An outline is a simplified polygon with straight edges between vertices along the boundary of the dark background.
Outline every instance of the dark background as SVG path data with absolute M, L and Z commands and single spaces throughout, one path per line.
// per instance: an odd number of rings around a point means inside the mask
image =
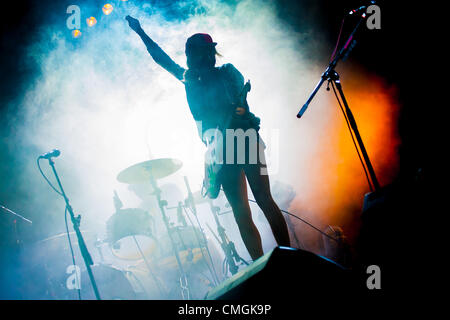
M 428 66 L 422 62 L 425 58 L 424 52 L 429 50 L 430 40 L 426 35 L 424 29 L 426 19 L 423 15 L 428 8 L 399 1 L 378 1 L 381 11 L 381 30 L 365 30 L 349 59 L 361 64 L 369 71 L 378 75 L 398 88 L 398 98 L 401 108 L 398 126 L 401 144 L 398 150 L 400 159 L 399 171 L 394 181 L 398 198 L 407 202 L 399 204 L 400 200 L 383 215 L 379 215 L 372 224 L 376 226 L 376 231 L 369 229 L 370 246 L 375 247 L 384 252 L 386 261 L 399 262 L 400 255 L 385 249 L 398 240 L 408 243 L 403 237 L 412 236 L 410 231 L 417 232 L 417 215 L 427 213 L 419 210 L 426 210 L 425 199 L 418 204 L 410 199 L 429 192 L 430 142 L 430 113 L 425 110 L 428 105 L 422 95 L 429 81 L 421 77 L 423 69 Z M 17 157 L 15 148 L 20 146 L 10 144 L 16 136 L 15 130 L 9 123 L 10 118 L 5 117 L 6 111 L 14 117 L 16 108 L 20 111 L 20 106 L 9 104 L 23 94 L 29 80 L 36 76 L 39 68 L 27 59 L 24 49 L 37 38 L 40 27 L 49 21 L 65 24 L 65 10 L 71 1 L 26 1 L 8 2 L 8 9 L 1 10 L 0 29 L 0 131 L 0 182 L 0 204 L 20 209 L 20 202 L 27 201 L 27 190 L 15 180 L 25 163 L 35 159 L 22 159 Z M 366 4 L 362 1 L 288 0 L 276 0 L 278 13 L 281 19 L 289 26 L 300 32 L 309 31 L 312 25 L 320 30 L 323 40 L 330 49 L 330 54 L 334 47 L 342 18 L 349 10 Z M 2 220 L 0 224 L 1 230 L 0 244 L 3 248 L 10 245 L 9 236 L 5 231 L 4 224 L 10 222 Z M 168 8 L 171 1 L 148 1 L 154 6 Z M 418 240 L 413 246 L 405 249 L 414 250 L 416 254 L 422 250 L 423 242 Z M 381 242 L 377 237 L 384 231 L 379 228 L 386 228 L 390 231 Z M 169 16 L 179 17 L 186 13 L 167 10 Z M 323 56 L 324 67 L 329 56 Z M 82 5 L 83 1 L 76 1 L 73 3 Z M 411 194 L 412 185 L 417 186 Z M 344 38 L 349 30 L 344 29 Z M 20 112 L 16 115 L 20 119 Z

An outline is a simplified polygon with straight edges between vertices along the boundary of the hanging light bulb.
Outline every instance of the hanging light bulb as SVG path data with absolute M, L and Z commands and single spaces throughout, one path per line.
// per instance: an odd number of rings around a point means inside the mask
M 110 4 L 108 3 L 104 5 L 102 9 L 102 10 L 105 15 L 109 15 L 113 10 L 113 6 Z
M 80 30 L 76 29 L 75 28 L 72 32 L 73 39 L 74 38 L 79 38 L 81 35 L 82 34 Z
M 87 18 L 86 21 L 88 26 L 90 27 L 94 26 L 97 22 L 98 21 L 94 18 L 96 17 L 89 17 L 91 18 Z

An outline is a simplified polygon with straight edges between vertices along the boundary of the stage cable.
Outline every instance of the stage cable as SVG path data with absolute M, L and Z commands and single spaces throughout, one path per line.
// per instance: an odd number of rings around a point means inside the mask
M 329 235 L 324 232 L 307 221 L 285 210 L 281 209 L 279 210 L 301 221 L 306 224 L 320 233 L 333 240 L 337 242 L 340 242 L 337 239 Z M 250 199 L 247 200 L 249 201 L 257 204 L 256 200 Z M 224 192 L 223 189 L 222 185 L 221 187 L 221 191 Z
M 280 209 L 280 211 L 289 215 L 303 222 L 320 233 L 329 238 L 337 242 L 340 242 L 337 239 L 329 235 L 324 232 L 307 221 L 285 210 Z M 256 201 L 252 199 L 247 199 L 252 202 L 257 203 Z
M 46 176 L 43 172 L 40 165 L 40 158 L 37 158 L 37 165 L 40 172 L 43 177 L 47 182 L 53 190 L 61 196 L 63 196 L 61 192 L 56 189 Z
M 337 40 L 336 45 L 334 49 L 330 59 L 330 64 L 331 62 L 334 58 L 337 51 L 337 49 L 339 45 L 342 32 L 345 20 L 345 15 L 341 23 L 340 29 Z

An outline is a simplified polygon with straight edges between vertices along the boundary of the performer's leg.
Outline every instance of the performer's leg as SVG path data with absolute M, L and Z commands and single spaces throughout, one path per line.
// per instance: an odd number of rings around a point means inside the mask
M 271 194 L 270 187 L 269 178 L 263 164 L 259 163 L 260 164 L 249 164 L 244 167 L 245 173 L 256 202 L 263 212 L 267 219 L 271 228 L 276 241 L 281 246 L 290 246 L 290 240 L 287 225 L 281 211 L 273 199 Z M 264 173 L 261 172 L 261 168 L 264 168 Z M 262 152 L 261 156 L 264 157 L 264 153 Z M 265 165 L 265 160 L 262 161 Z
M 243 241 L 252 259 L 255 260 L 263 255 L 262 243 L 260 235 L 252 219 L 248 199 L 246 183 L 244 171 L 237 167 L 232 166 L 228 167 L 224 167 L 223 173 L 224 178 L 222 184 L 224 192 L 231 206 Z

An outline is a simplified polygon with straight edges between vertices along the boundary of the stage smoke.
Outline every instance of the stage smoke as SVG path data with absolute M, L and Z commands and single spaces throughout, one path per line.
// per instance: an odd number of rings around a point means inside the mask
M 17 176 L 6 178 L 20 197 L 21 211 L 40 221 L 36 239 L 64 232 L 64 200 L 50 189 L 37 170 L 35 160 L 41 154 L 56 147 L 62 152 L 55 163 L 74 211 L 82 215 L 81 227 L 101 238 L 105 236 L 106 221 L 114 212 L 113 191 L 116 190 L 125 208 L 138 208 L 143 202 L 126 184 L 119 183 L 116 178 L 120 171 L 136 163 L 155 158 L 176 158 L 184 163 L 180 171 L 158 182 L 176 186 L 183 198 L 188 197 L 183 177 L 188 176 L 193 193 L 201 188 L 204 171 L 204 146 L 198 137 L 197 128 L 188 107 L 183 84 L 153 61 L 141 40 L 127 25 L 126 14 L 138 18 L 147 34 L 180 65 L 186 67 L 185 40 L 195 32 L 209 33 L 217 44 L 218 56 L 217 65 L 231 63 L 253 84 L 248 99 L 251 111 L 261 118 L 261 135 L 267 144 L 267 155 L 271 182 L 279 181 L 292 187 L 295 197 L 288 209 L 324 229 L 329 225 L 343 226 L 344 235 L 354 231 L 355 213 L 360 211 L 364 195 L 369 189 L 343 117 L 333 93 L 322 88 L 302 118 L 297 120 L 296 115 L 319 79 L 327 64 L 330 50 L 312 24 L 308 29 L 308 34 L 299 33 L 282 22 L 272 2 L 245 0 L 230 4 L 219 1 L 173 1 L 164 6 L 152 6 L 147 3 L 118 2 L 113 9 L 94 2 L 82 2 L 81 9 L 84 19 L 98 12 L 96 27 L 71 31 L 62 23 L 48 23 L 42 26 L 34 41 L 27 48 L 27 61 L 39 67 L 39 72 L 27 83 L 20 98 L 10 103 L 7 116 L 9 120 L 8 147 L 19 154 L 20 163 Z M 397 112 L 396 91 L 377 76 L 366 72 L 362 66 L 353 64 L 350 59 L 339 66 L 343 87 L 378 177 L 382 185 L 389 183 L 397 169 Z M 320 253 L 321 235 L 299 221 L 293 220 L 295 230 L 304 243 L 304 249 Z M 275 242 L 268 224 L 255 204 L 250 204 L 266 251 L 274 247 Z M 222 217 L 227 233 L 244 259 L 249 259 L 232 216 L 229 212 Z M 208 206 L 203 204 L 198 207 L 200 221 L 214 244 L 215 242 L 205 225 L 216 226 Z M 167 214 L 176 223 L 176 210 Z M 223 198 L 216 202 L 226 211 Z M 45 172 L 51 177 L 47 164 L 42 162 Z M 151 214 L 160 217 L 155 205 Z M 172 197 L 163 193 L 163 199 Z

